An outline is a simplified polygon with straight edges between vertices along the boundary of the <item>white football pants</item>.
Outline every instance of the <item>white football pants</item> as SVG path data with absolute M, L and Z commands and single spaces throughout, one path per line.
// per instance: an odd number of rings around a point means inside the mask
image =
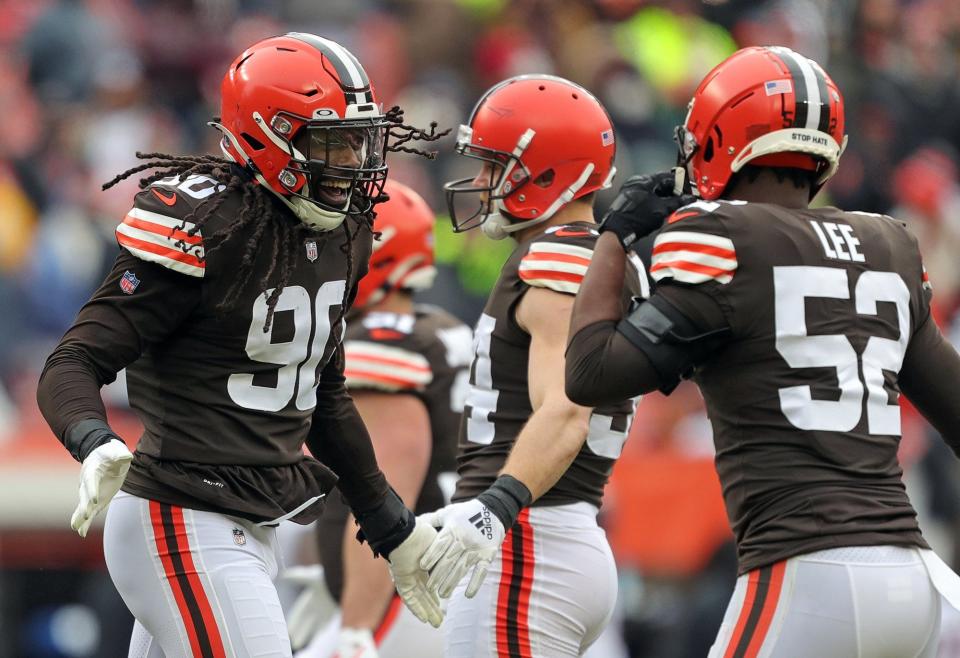
M 919 549 L 893 546 L 832 548 L 795 557 L 740 576 L 709 658 L 800 658 L 814 656 L 821 658 L 931 658 L 936 655 L 941 612 L 941 596 Z
M 136 619 L 128 658 L 287 658 L 291 656 L 289 637 L 274 582 L 279 570 L 276 527 L 260 527 L 246 520 L 159 503 L 120 492 L 109 505 L 104 532 L 104 549 L 108 572 L 124 601 Z
M 466 599 L 464 592 L 470 573 L 452 594 L 442 628 L 444 636 L 444 655 L 448 658 L 563 658 L 579 656 L 593 643 L 610 620 L 617 597 L 616 567 L 605 533 L 596 523 L 598 508 L 585 502 L 559 506 L 527 508 L 521 512 L 515 525 L 507 534 L 480 590 L 474 598 Z

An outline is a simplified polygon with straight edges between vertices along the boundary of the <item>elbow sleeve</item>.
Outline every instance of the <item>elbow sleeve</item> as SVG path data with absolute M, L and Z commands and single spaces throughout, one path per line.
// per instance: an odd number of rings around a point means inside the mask
M 655 295 L 648 300 L 636 304 L 627 316 L 617 326 L 617 331 L 645 356 L 656 375 L 660 390 L 667 395 L 676 388 L 681 378 L 689 378 L 696 367 L 720 346 L 729 334 L 727 326 L 704 331 L 699 328 L 681 312 L 662 297 Z

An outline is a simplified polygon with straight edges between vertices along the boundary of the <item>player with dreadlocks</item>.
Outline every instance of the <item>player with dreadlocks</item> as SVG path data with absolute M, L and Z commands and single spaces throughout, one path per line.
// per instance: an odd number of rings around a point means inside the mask
M 323 498 L 336 482 L 375 554 L 387 556 L 399 594 L 419 618 L 438 626 L 443 615 L 417 562 L 436 532 L 418 523 L 389 486 L 377 464 L 367 431 L 345 388 L 342 353 L 343 317 L 356 293 L 372 249 L 374 205 L 384 200 L 385 152 L 398 150 L 431 155 L 403 145 L 413 140 L 435 140 L 443 134 L 405 126 L 399 107 L 383 113 L 360 62 L 340 44 L 309 34 L 293 33 L 255 43 L 231 64 L 222 82 L 220 118 L 211 124 L 222 132 L 223 157 L 138 154 L 146 162 L 117 176 L 105 189 L 138 172 L 151 170 L 116 233 L 121 249 L 113 269 L 48 360 L 39 383 L 38 404 L 56 435 L 81 465 L 80 501 L 70 524 L 84 537 L 97 513 L 112 500 L 104 531 L 104 552 L 111 577 L 135 618 L 130 656 L 290 656 L 291 650 L 273 579 L 278 575 L 276 525 L 286 519 L 306 524 L 320 516 Z M 109 426 L 98 389 L 126 367 L 130 402 L 146 429 L 133 454 Z M 314 457 L 302 454 L 304 442 Z

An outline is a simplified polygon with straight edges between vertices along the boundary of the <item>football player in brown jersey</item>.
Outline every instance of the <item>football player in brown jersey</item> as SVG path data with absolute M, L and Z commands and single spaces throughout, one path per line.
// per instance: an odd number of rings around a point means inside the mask
M 456 435 L 465 396 L 469 365 L 472 358 L 472 330 L 438 307 L 414 304 L 413 292 L 429 288 L 435 276 L 433 242 L 434 214 L 425 201 L 409 187 L 389 180 L 384 187 L 390 200 L 378 205 L 374 229 L 380 236 L 374 247 L 367 275 L 360 283 L 345 335 L 346 384 L 371 435 L 377 461 L 400 497 L 418 513 L 436 510 L 449 501 L 455 478 Z M 340 605 L 340 614 L 296 657 L 405 658 L 416 648 L 416 656 L 430 658 L 443 655 L 440 632 L 416 620 L 402 605 L 395 594 L 386 565 L 374 560 L 366 549 L 354 540 L 355 531 L 349 508 L 336 495 L 328 501 L 316 535 L 327 588 Z
M 901 431 L 899 393 L 906 394 L 956 451 L 960 451 L 960 357 L 941 335 L 930 313 L 931 290 L 915 239 L 903 223 L 886 216 L 809 207 L 811 199 L 836 170 L 845 143 L 843 102 L 838 88 L 817 63 L 784 47 L 739 50 L 708 74 L 695 93 L 684 125 L 678 131 L 681 159 L 698 200 L 674 211 L 672 175 L 657 175 L 634 187 L 609 216 L 573 312 L 566 381 L 571 399 L 588 405 L 654 390 L 669 392 L 682 377 L 692 377 L 702 392 L 713 427 L 717 468 L 738 550 L 740 576 L 710 657 L 719 658 L 754 656 L 885 657 L 935 656 L 942 601 L 960 604 L 960 580 L 927 548 L 903 485 L 897 455 Z M 654 295 L 624 315 L 619 304 L 625 241 L 658 226 L 667 217 L 654 243 L 650 271 L 657 284 Z
M 568 81 L 543 74 L 511 78 L 486 91 L 459 132 L 457 152 L 479 162 L 477 176 L 447 184 L 448 204 L 457 231 L 479 226 L 489 238 L 513 237 L 517 246 L 504 266 L 476 327 L 470 385 L 460 429 L 458 481 L 453 504 L 428 517 L 442 530 L 421 565 L 432 570 L 429 584 L 450 600 L 444 638 L 445 656 L 580 656 L 607 624 L 616 598 L 616 570 L 606 537 L 596 519 L 606 481 L 625 440 L 635 403 L 626 397 L 595 409 L 572 404 L 563 391 L 564 352 L 572 303 L 590 259 L 597 234 L 593 216 L 593 193 L 608 186 L 614 174 L 615 135 L 606 111 L 590 92 Z M 641 267 L 623 274 L 624 309 L 630 294 L 642 294 L 647 281 Z
M 341 44 L 309 34 L 293 33 L 255 43 L 231 64 L 221 86 L 221 115 L 213 125 L 221 131 L 223 156 L 175 157 L 151 154 L 152 160 L 117 177 L 110 185 L 140 170 L 160 168 L 140 182 L 142 190 L 115 233 L 121 248 L 112 271 L 48 360 L 39 384 L 38 403 L 55 433 L 81 465 L 80 502 L 70 524 L 85 536 L 95 515 L 111 501 L 104 533 L 105 557 L 112 579 L 136 618 L 130 656 L 290 656 L 291 650 L 273 579 L 277 570 L 275 526 L 285 518 L 306 524 L 320 515 L 323 498 L 336 481 L 372 549 L 388 558 L 398 590 L 417 616 L 438 626 L 443 615 L 416 562 L 436 533 L 403 505 L 378 468 L 367 431 L 343 384 L 342 319 L 365 271 L 372 244 L 370 221 L 386 175 L 385 152 L 411 139 L 430 135 L 403 125 L 398 107 L 384 114 L 361 64 Z M 133 455 L 108 425 L 98 389 L 126 367 L 130 402 L 146 428 Z M 303 455 L 304 442 L 317 459 Z

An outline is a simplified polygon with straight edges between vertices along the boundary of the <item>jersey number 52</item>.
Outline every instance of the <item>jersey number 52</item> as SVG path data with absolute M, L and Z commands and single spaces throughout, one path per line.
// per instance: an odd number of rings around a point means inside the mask
M 900 276 L 892 272 L 865 271 L 860 275 L 855 286 L 853 301 L 857 315 L 877 316 L 877 302 L 889 302 L 895 305 L 899 330 L 899 339 L 870 336 L 859 359 L 848 337 L 842 334 L 808 335 L 805 314 L 805 297 L 850 299 L 848 276 L 845 269 L 813 266 L 784 266 L 774 269 L 776 348 L 791 368 L 831 367 L 836 369 L 840 395 L 838 400 L 813 400 L 810 385 L 791 386 L 779 389 L 781 409 L 788 420 L 799 429 L 846 432 L 855 428 L 861 420 L 865 385 L 867 393 L 866 407 L 868 433 L 875 435 L 899 435 L 901 431 L 899 406 L 891 403 L 884 382 L 884 371 L 898 372 L 901 368 L 909 339 L 910 316 L 908 288 Z

